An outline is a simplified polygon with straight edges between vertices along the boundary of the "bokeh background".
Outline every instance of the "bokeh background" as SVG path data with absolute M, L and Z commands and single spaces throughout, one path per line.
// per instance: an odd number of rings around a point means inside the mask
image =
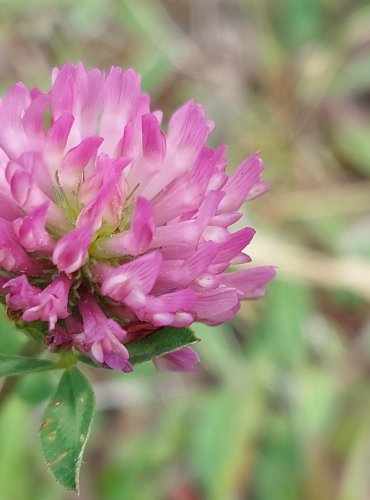
M 266 177 L 271 183 L 271 192 L 245 207 L 245 223 L 259 230 L 250 251 L 255 262 L 278 265 L 278 278 L 272 283 L 263 302 L 245 304 L 233 323 L 218 328 L 198 327 L 202 365 L 196 374 L 157 374 L 151 364 L 140 366 L 132 376 L 90 371 L 97 392 L 98 410 L 82 473 L 81 500 L 370 500 L 370 494 L 370 120 L 370 6 L 367 0 L 32 0 L 1 0 L 0 5 L 0 86 L 2 91 L 17 81 L 47 89 L 51 67 L 69 60 L 107 69 L 112 65 L 131 66 L 143 75 L 143 88 L 152 95 L 153 108 L 162 108 L 167 118 L 173 109 L 191 97 L 207 106 L 208 116 L 217 123 L 210 144 L 229 143 L 229 169 L 254 151 L 260 150 L 266 164 Z M 55 375 L 28 375 L 0 415 L 0 500 L 72 500 L 76 495 L 64 492 L 45 471 L 36 437 L 44 401 L 56 385 Z M 1 320 L 0 352 L 17 352 L 22 339 L 3 316 Z

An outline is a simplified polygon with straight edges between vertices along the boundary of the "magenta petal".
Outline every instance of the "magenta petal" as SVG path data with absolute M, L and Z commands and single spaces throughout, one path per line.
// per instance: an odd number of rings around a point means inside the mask
M 30 139 L 23 129 L 22 122 L 22 118 L 25 110 L 31 103 L 31 97 L 29 91 L 22 83 L 18 83 L 9 90 L 3 99 L 0 106 L 0 146 L 6 153 L 9 157 L 14 159 L 19 157 L 23 152 L 31 150 L 31 143 Z
M 243 162 L 232 175 L 229 179 L 224 188 L 225 196 L 221 202 L 219 208 L 219 213 L 231 212 L 239 209 L 239 208 L 246 199 L 251 190 L 259 183 L 261 174 L 263 170 L 264 166 L 262 161 L 258 155 L 253 155 Z
M 121 219 L 123 202 L 126 195 L 125 188 L 125 183 L 121 181 L 123 171 L 131 161 L 129 158 L 121 158 L 117 160 L 112 160 L 106 154 L 98 155 L 96 167 L 98 171 L 96 175 L 92 176 L 89 181 L 84 183 L 80 192 L 79 190 L 79 198 L 80 202 L 86 205 L 82 210 L 77 218 L 76 225 L 81 226 L 87 224 L 92 224 L 95 230 L 99 229 L 104 221 L 116 226 Z
M 121 349 L 115 346 L 110 354 L 105 354 L 104 359 L 104 363 L 110 367 L 111 369 L 116 370 L 122 371 L 128 373 L 133 371 L 133 368 L 128 359 L 125 355 L 126 352 L 121 352 Z
M 33 100 L 27 110 L 26 110 L 22 119 L 22 124 L 25 131 L 32 139 L 33 144 L 36 143 L 39 148 L 43 147 L 45 139 L 44 120 L 44 114 L 49 103 L 49 96 L 44 94 L 40 94 L 35 98 Z
M 227 273 L 222 276 L 222 283 L 227 286 L 235 288 L 243 299 L 255 299 L 264 295 L 265 291 L 265 285 L 275 277 L 276 273 L 274 268 L 270 266 L 262 266 L 251 269 L 248 269 Z
M 34 298 L 32 307 L 28 307 L 24 312 L 22 318 L 25 321 L 34 321 L 38 320 L 49 321 L 49 326 L 50 330 L 53 330 L 58 319 L 63 319 L 67 318 L 69 314 L 68 309 L 68 295 L 71 284 L 71 280 L 67 276 L 59 275 L 50 285 L 43 290 Z
M 88 225 L 79 227 L 69 232 L 58 241 L 53 252 L 53 263 L 57 266 L 59 270 L 69 274 L 72 273 L 81 267 L 87 259 L 87 252 L 93 236 L 93 230 L 91 225 Z
M 127 249 L 127 253 L 134 255 L 137 255 L 147 250 L 152 240 L 155 227 L 153 209 L 151 203 L 143 197 L 138 197 L 136 200 L 136 204 L 131 224 L 130 230 L 122 236 L 122 244 Z
M 150 199 L 159 193 L 177 177 L 182 174 L 190 170 L 202 149 L 209 134 L 209 122 L 207 121 L 203 107 L 190 101 L 178 109 L 172 116 L 169 123 L 166 139 L 167 145 L 167 153 L 164 162 L 164 167 L 145 187 L 140 193 Z
M 46 202 L 35 209 L 31 215 L 18 219 L 13 222 L 13 226 L 18 237 L 18 240 L 25 249 L 30 252 L 40 251 L 49 254 L 54 247 L 54 243 L 48 232 L 46 230 L 45 226 L 49 203 Z
M 259 181 L 258 183 L 253 186 L 249 192 L 247 197 L 247 201 L 249 201 L 253 200 L 262 195 L 269 189 L 270 185 L 268 182 L 264 181 Z
M 103 72 L 96 68 L 87 71 L 83 64 L 81 62 L 77 64 L 76 73 L 76 106 L 79 111 L 77 114 L 77 122 L 82 138 L 96 134 L 96 124 L 102 112 L 104 79 L 105 79 Z
M 131 69 L 123 72 L 119 67 L 112 67 L 104 83 L 104 109 L 101 120 L 100 133 L 106 139 L 102 147 L 102 151 L 107 152 L 113 152 L 121 136 L 124 127 L 133 115 L 137 118 L 141 117 L 145 113 L 149 112 L 149 108 L 148 103 L 141 108 L 140 77 Z
M 231 260 L 239 254 L 251 241 L 255 234 L 255 230 L 252 228 L 246 227 L 232 234 L 230 238 L 225 242 L 218 245 L 217 250 L 216 256 L 213 262 L 214 264 L 219 263 L 226 263 L 227 268 Z
M 73 343 L 73 338 L 64 328 L 60 326 L 56 326 L 53 330 L 51 330 L 47 336 L 44 341 L 45 345 L 50 351 L 55 352 L 62 351 L 70 349 Z
M 98 136 L 86 137 L 80 144 L 79 144 L 67 152 L 63 160 L 61 168 L 58 171 L 58 177 L 60 185 L 68 192 L 73 190 L 76 192 L 80 182 L 81 174 L 83 170 L 97 153 L 99 147 L 104 139 Z
M 144 156 L 155 157 L 163 158 L 166 153 L 166 141 L 164 135 L 161 130 L 159 123 L 156 117 L 152 114 L 147 114 L 142 117 L 142 140 L 143 154 Z
M 104 333 L 104 328 L 106 328 L 114 334 L 118 339 L 123 340 L 127 333 L 119 326 L 117 322 L 106 317 L 94 298 L 90 295 L 84 294 L 80 301 L 80 310 L 83 321 L 84 332 L 88 341 L 94 341 L 103 340 L 105 336 Z
M 127 349 L 121 342 L 126 338 L 126 333 L 117 322 L 106 317 L 92 296 L 85 294 L 80 301 L 80 309 L 83 320 L 83 334 L 79 335 L 76 346 L 89 355 L 99 363 L 104 364 L 113 369 L 128 372 L 132 370 Z
M 169 293 L 163 294 L 159 296 L 155 297 L 148 297 L 145 307 L 145 313 L 150 313 L 150 314 L 167 312 L 174 313 L 181 311 L 191 311 L 196 299 L 196 295 L 192 290 L 188 289 L 184 289 Z
M 88 163 L 93 157 L 96 154 L 99 147 L 102 143 L 104 139 L 99 136 L 92 136 L 86 138 L 78 145 L 68 151 L 63 159 L 63 163 L 62 167 L 66 169 L 70 169 L 72 172 L 77 169 L 82 170 Z
M 169 123 L 167 138 L 168 143 L 171 147 L 175 146 L 181 150 L 186 148 L 188 150 L 187 155 L 192 155 L 192 159 L 195 160 L 197 155 L 204 144 L 209 133 L 209 128 L 204 109 L 201 105 L 195 104 L 191 101 L 189 101 L 175 112 L 172 116 Z
M 112 236 L 100 245 L 100 249 L 104 255 L 111 256 L 118 256 L 126 254 L 134 255 L 138 255 L 145 252 L 148 248 L 152 240 L 155 227 L 152 204 L 144 198 L 138 197 L 136 201 L 135 209 L 133 215 L 130 229 L 126 232 Z
M 154 248 L 165 246 L 170 246 L 176 243 L 176 245 L 188 245 L 194 248 L 198 246 L 201 235 L 214 215 L 223 196 L 223 193 L 217 192 L 211 192 L 204 200 L 197 213 L 193 219 L 181 221 L 156 228 L 156 229 L 151 246 Z
M 95 343 L 94 341 L 91 347 L 91 355 L 94 360 L 100 364 L 103 364 L 104 362 L 104 353 L 103 348 L 101 342 L 96 341 Z
M 12 198 L 10 194 L 0 191 L 0 200 L 1 214 L 2 218 L 11 221 L 20 216 L 22 213 L 20 209 L 17 205 Z
M 47 150 L 52 151 L 59 151 L 63 149 L 66 145 L 68 137 L 74 121 L 74 118 L 72 114 L 68 112 L 64 112 L 66 113 L 61 114 L 58 119 L 53 122 L 50 129 L 47 134 L 46 141 L 46 146 Z
M 204 148 L 197 160 L 192 170 L 180 176 L 168 185 L 155 199 L 154 203 L 156 224 L 160 226 L 191 210 L 198 210 L 204 199 L 208 184 L 214 170 L 214 154 L 212 150 Z
M 197 319 L 204 322 L 215 324 L 215 322 L 220 323 L 227 321 L 234 316 L 234 309 L 240 302 L 237 291 L 233 288 L 220 287 L 216 289 L 206 290 L 202 293 L 198 293 L 195 304 L 193 308 Z
M 195 371 L 200 360 L 198 355 L 191 347 L 186 347 L 179 350 L 169 354 L 155 358 L 153 360 L 158 370 L 163 371 L 168 371 L 191 372 Z
M 163 262 L 160 274 L 160 279 L 170 283 L 182 284 L 182 286 L 186 286 L 199 276 L 206 272 L 211 263 L 213 262 L 217 251 L 217 247 L 214 243 L 210 242 L 200 245 L 198 248 L 189 258 L 182 262 L 167 260 Z
M 103 294 L 107 295 L 120 302 L 123 301 L 133 293 L 136 292 L 144 296 L 151 291 L 158 276 L 162 261 L 161 252 L 155 251 L 148 254 L 141 256 L 130 262 L 122 265 L 107 272 L 104 276 L 101 289 Z
M 51 113 L 54 120 L 58 119 L 63 113 L 72 113 L 75 96 L 75 85 L 74 80 L 76 71 L 72 64 L 67 63 L 58 70 L 57 70 L 54 83 L 50 92 L 51 102 Z
M 10 222 L 7 221 L 0 218 L 0 268 L 10 272 L 21 273 L 27 273 L 31 275 L 36 275 L 42 271 L 44 267 L 42 263 L 31 258 L 18 243 L 16 234 Z
M 2 288 L 6 290 L 7 295 L 6 299 L 8 307 L 14 310 L 18 310 L 25 309 L 31 307 L 34 303 L 35 297 L 40 293 L 40 289 L 37 288 L 29 284 L 27 277 L 25 275 L 21 275 L 16 278 L 9 280 L 4 284 Z

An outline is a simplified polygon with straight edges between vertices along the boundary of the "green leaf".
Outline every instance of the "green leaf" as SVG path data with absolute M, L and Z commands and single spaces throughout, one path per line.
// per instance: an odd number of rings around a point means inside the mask
M 126 345 L 130 355 L 130 361 L 132 364 L 136 364 L 151 360 L 156 357 L 173 352 L 190 345 L 199 342 L 199 340 L 190 328 L 183 328 L 165 327 L 155 332 L 139 341 L 132 342 Z
M 200 341 L 191 329 L 187 328 L 183 328 L 165 327 L 157 331 L 138 341 L 132 342 L 125 345 L 129 352 L 131 365 L 133 365 L 149 361 L 156 357 L 170 353 Z M 90 358 L 80 355 L 79 360 L 88 365 L 97 368 L 102 368 Z
M 54 369 L 54 362 L 50 360 L 41 359 L 25 357 L 21 356 L 15 356 L 0 354 L 0 376 L 12 376 L 47 370 Z
M 84 450 L 89 436 L 94 412 L 94 392 L 89 382 L 85 377 L 75 366 L 64 372 L 54 396 L 49 403 L 43 416 L 43 420 L 40 430 L 41 445 L 44 458 L 48 467 L 58 482 L 64 487 L 79 492 L 79 473 Z

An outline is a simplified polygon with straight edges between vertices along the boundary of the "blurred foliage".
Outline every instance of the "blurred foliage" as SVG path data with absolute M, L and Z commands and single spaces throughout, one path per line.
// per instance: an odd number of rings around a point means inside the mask
M 265 301 L 245 304 L 233 324 L 211 329 L 200 325 L 202 367 L 198 373 L 188 375 L 157 373 L 151 365 L 140 365 L 133 376 L 90 371 L 96 386 L 99 410 L 82 473 L 81 500 L 328 500 L 367 500 L 370 496 L 369 472 L 370 456 L 370 312 L 370 211 L 370 6 L 368 0 L 79 0 L 28 0 L 3 0 L 0 5 L 0 84 L 2 91 L 17 80 L 46 88 L 51 67 L 70 60 L 107 68 L 111 65 L 132 66 L 143 74 L 143 88 L 152 94 L 153 108 L 164 108 L 166 118 L 173 108 L 191 97 L 204 104 L 217 126 L 210 143 L 230 142 L 230 169 L 252 151 L 261 150 L 267 165 L 266 176 L 271 181 L 271 192 L 247 207 L 245 222 L 257 226 L 257 235 L 250 252 L 255 262 L 277 263 L 280 277 L 270 286 Z M 5 500 L 72 499 L 74 495 L 63 492 L 45 472 L 36 438 L 43 402 L 56 385 L 55 375 L 35 374 L 24 380 L 0 417 L 0 498 Z M 4 317 L 1 321 L 0 352 L 17 353 L 23 341 Z

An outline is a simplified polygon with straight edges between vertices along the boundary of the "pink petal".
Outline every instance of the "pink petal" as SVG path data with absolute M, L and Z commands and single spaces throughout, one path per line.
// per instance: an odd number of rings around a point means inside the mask
M 262 160 L 255 154 L 243 162 L 232 175 L 229 179 L 224 188 L 225 196 L 221 202 L 219 208 L 218 213 L 232 212 L 239 209 L 239 208 L 246 199 L 254 186 L 259 183 L 261 174 L 264 168 Z
M 98 173 L 83 184 L 81 191 L 79 193 L 79 198 L 82 203 L 85 201 L 86 205 L 77 218 L 76 225 L 81 226 L 87 224 L 92 224 L 95 230 L 99 229 L 104 221 L 115 226 L 118 225 L 121 219 L 123 203 L 126 196 L 125 186 L 121 181 L 122 173 L 125 167 L 130 163 L 130 159 L 126 158 L 121 158 L 117 160 L 112 160 L 106 155 L 99 155 L 97 162 L 97 167 Z M 92 197 L 89 203 L 87 200 Z
M 184 160 L 189 159 L 195 160 L 201 149 L 205 143 L 209 133 L 209 124 L 207 121 L 204 109 L 201 105 L 195 104 L 191 101 L 189 101 L 175 112 L 171 118 L 168 127 L 167 140 L 169 147 L 177 149 L 185 155 Z
M 36 149 L 40 149 L 43 147 L 45 139 L 45 135 L 44 123 L 45 117 L 44 117 L 46 109 L 49 104 L 49 95 L 40 94 L 38 97 L 34 98 L 29 107 L 25 111 L 22 121 L 23 127 L 26 133 L 32 138 L 33 148 Z
M 69 316 L 68 305 L 68 295 L 71 284 L 71 280 L 67 276 L 59 275 L 53 282 L 35 297 L 33 306 L 26 309 L 21 317 L 25 321 L 34 321 L 38 320 L 49 321 L 49 329 L 53 330 L 58 319 L 64 319 Z
M 238 305 L 240 300 L 235 289 L 224 287 L 219 287 L 218 289 L 208 290 L 202 293 L 197 293 L 196 301 L 193 310 L 196 316 L 196 319 L 206 323 L 213 323 L 211 324 L 221 323 L 227 321 L 235 315 L 234 308 Z
M 251 241 L 255 234 L 255 229 L 248 227 L 246 227 L 232 234 L 229 239 L 225 242 L 217 246 L 217 254 L 213 262 L 214 264 L 221 263 L 228 263 L 242 251 Z
M 88 225 L 79 227 L 65 234 L 57 243 L 53 252 L 53 263 L 57 266 L 59 270 L 69 274 L 79 269 L 86 261 L 88 253 L 88 249 L 93 237 L 93 229 L 91 225 Z
M 123 134 L 118 142 L 114 152 L 114 158 L 123 157 L 134 157 L 136 154 L 136 150 L 139 147 L 136 147 L 134 133 L 133 128 L 133 124 L 130 120 L 125 126 L 123 130 Z
M 13 222 L 14 229 L 19 241 L 25 250 L 29 252 L 41 251 L 49 254 L 54 247 L 54 243 L 48 232 L 46 231 L 45 226 L 49 203 L 44 203 L 34 210 L 32 214 L 18 219 Z
M 10 272 L 28 273 L 32 275 L 37 275 L 46 267 L 39 261 L 30 258 L 20 245 L 18 244 L 17 237 L 10 222 L 0 218 L 0 268 Z
M 195 218 L 190 220 L 182 221 L 155 228 L 156 229 L 151 246 L 153 248 L 165 246 L 174 244 L 179 245 L 187 245 L 196 247 L 203 232 L 214 215 L 223 196 L 223 192 L 211 192 L 204 200 Z
M 103 364 L 104 362 L 104 353 L 103 348 L 101 342 L 96 341 L 95 343 L 94 341 L 91 347 L 91 355 L 94 360 L 100 364 Z
M 190 311 L 194 305 L 196 296 L 194 291 L 189 289 L 183 289 L 171 293 L 167 293 L 156 297 L 152 296 L 148 297 L 144 308 L 143 313 L 147 314 L 162 313 L 164 312 L 169 313 L 175 313 L 179 311 Z
M 164 261 L 160 272 L 159 279 L 167 282 L 179 284 L 182 286 L 187 286 L 195 279 L 207 271 L 209 265 L 214 261 L 217 251 L 217 246 L 211 242 L 202 245 L 187 259 L 180 264 L 178 261 L 172 261 L 170 260 Z
M 259 181 L 258 183 L 253 186 L 249 192 L 247 197 L 247 201 L 250 201 L 262 195 L 269 189 L 270 185 L 268 182 L 264 181 Z
M 27 277 L 25 275 L 21 275 L 13 279 L 7 281 L 2 287 L 6 291 L 7 295 L 6 299 L 8 307 L 14 310 L 19 310 L 24 309 L 30 307 L 34 304 L 34 300 L 36 296 L 40 293 L 40 289 L 37 288 L 29 284 Z
M 2 218 L 11 221 L 20 216 L 21 212 L 19 208 L 10 195 L 4 191 L 0 191 L 0 214 Z
M 113 369 L 120 370 L 128 372 L 133 370 L 129 361 L 129 355 L 127 350 L 121 341 L 125 339 L 127 335 L 125 330 L 115 321 L 107 318 L 98 305 L 93 297 L 85 293 L 80 302 L 80 309 L 83 320 L 83 334 L 80 339 L 77 339 L 77 347 L 80 348 L 99 363 L 104 364 Z
M 198 287 L 206 289 L 214 289 L 218 287 L 220 283 L 220 281 L 219 277 L 209 273 L 205 273 L 200 275 L 194 280 L 194 284 Z
M 195 371 L 200 360 L 198 355 L 191 347 L 186 347 L 179 350 L 169 354 L 155 358 L 153 360 L 158 370 L 163 371 L 170 371 L 191 372 Z
M 248 263 L 252 261 L 251 257 L 249 255 L 242 252 L 237 255 L 237 256 L 230 260 L 230 264 L 233 265 Z
M 103 114 L 101 119 L 100 134 L 106 139 L 102 147 L 102 152 L 112 153 L 121 136 L 123 128 L 127 124 L 133 113 L 140 116 L 149 111 L 148 105 L 140 110 L 138 105 L 141 97 L 140 84 L 140 77 L 131 69 L 123 72 L 119 67 L 113 67 L 110 71 L 105 81 L 104 88 L 104 95 Z
M 136 200 L 135 210 L 133 215 L 130 230 L 123 237 L 123 243 L 132 255 L 137 255 L 147 250 L 152 240 L 155 227 L 153 208 L 150 202 L 144 198 L 138 197 Z
M 0 131 L 0 147 L 6 152 L 9 157 L 14 159 L 19 157 L 23 152 L 31 150 L 31 144 L 29 138 L 25 132 L 22 123 L 22 119 L 25 109 L 27 109 L 31 102 L 31 97 L 29 91 L 22 83 L 18 83 L 8 91 L 3 100 L 0 107 L 0 120 L 1 124 Z
M 54 329 L 50 331 L 44 341 L 45 346 L 52 352 L 56 352 L 68 350 L 72 347 L 73 343 L 73 338 L 64 328 L 59 325 L 57 325 Z
M 190 172 L 179 177 L 166 187 L 166 188 L 156 199 L 154 204 L 155 208 L 156 225 L 160 226 L 190 210 L 199 209 L 202 202 L 211 176 L 214 169 L 213 153 L 211 149 L 204 148 L 193 168 Z
M 118 234 L 113 234 L 99 245 L 99 255 L 108 256 L 122 256 L 126 254 L 135 255 L 139 255 L 147 250 L 152 240 L 155 228 L 153 210 L 151 203 L 143 197 L 137 197 L 136 200 L 135 210 L 132 219 L 130 229 L 126 232 Z
M 153 114 L 149 113 L 142 116 L 142 141 L 143 155 L 146 157 L 157 158 L 163 158 L 166 153 L 166 141 L 164 135 L 160 129 L 160 125 L 156 117 Z
M 63 160 L 61 168 L 58 171 L 58 176 L 59 182 L 63 189 L 76 192 L 79 184 L 82 171 L 92 159 L 93 159 L 104 139 L 98 136 L 86 137 L 79 145 L 78 145 L 67 152 Z
M 58 117 L 52 124 L 47 134 L 46 141 L 46 147 L 48 154 L 48 159 L 52 152 L 59 151 L 64 150 L 74 121 L 74 118 L 72 114 L 68 112 L 65 112 Z M 50 158 L 51 163 L 53 158 Z
M 140 194 L 145 188 L 149 179 L 153 178 L 162 168 L 162 163 L 166 153 L 166 141 L 156 117 L 152 114 L 147 114 L 142 117 L 142 133 L 141 144 L 139 145 L 137 139 L 135 141 L 133 124 L 129 123 L 125 128 L 124 135 L 120 143 L 121 154 L 137 157 L 133 162 L 127 179 L 130 191 L 135 189 Z
M 57 74 L 50 93 L 51 105 L 50 103 L 52 119 L 56 120 L 64 113 L 73 113 L 73 106 L 75 98 L 75 85 L 74 81 L 76 72 L 75 68 L 71 64 L 67 63 L 61 67 Z
M 212 219 L 210 224 L 215 225 L 223 227 L 228 227 L 232 225 L 242 218 L 243 214 L 238 212 L 233 212 L 235 213 L 216 214 Z
M 108 295 L 119 302 L 127 300 L 131 293 L 137 291 L 141 294 L 147 295 L 151 290 L 158 276 L 162 262 L 162 258 L 160 252 L 154 251 L 138 258 L 126 264 L 124 264 L 107 272 L 104 277 L 101 289 L 104 295 Z
M 247 269 L 223 274 L 221 280 L 224 285 L 235 288 L 243 299 L 255 299 L 265 295 L 265 285 L 275 277 L 276 273 L 274 268 L 270 266 L 261 266 L 251 269 Z
M 171 118 L 169 123 L 167 137 L 167 153 L 163 167 L 159 173 L 150 181 L 140 193 L 149 199 L 151 199 L 177 177 L 191 169 L 207 139 L 209 132 L 209 124 L 206 119 L 205 113 L 203 107 L 190 101 L 175 112 Z
M 96 133 L 96 125 L 102 110 L 103 99 L 104 77 L 103 73 L 99 69 L 94 69 L 87 71 L 82 63 L 78 63 L 76 70 L 76 79 L 75 83 L 76 91 L 76 114 L 77 118 L 76 122 L 80 132 L 81 140 Z

